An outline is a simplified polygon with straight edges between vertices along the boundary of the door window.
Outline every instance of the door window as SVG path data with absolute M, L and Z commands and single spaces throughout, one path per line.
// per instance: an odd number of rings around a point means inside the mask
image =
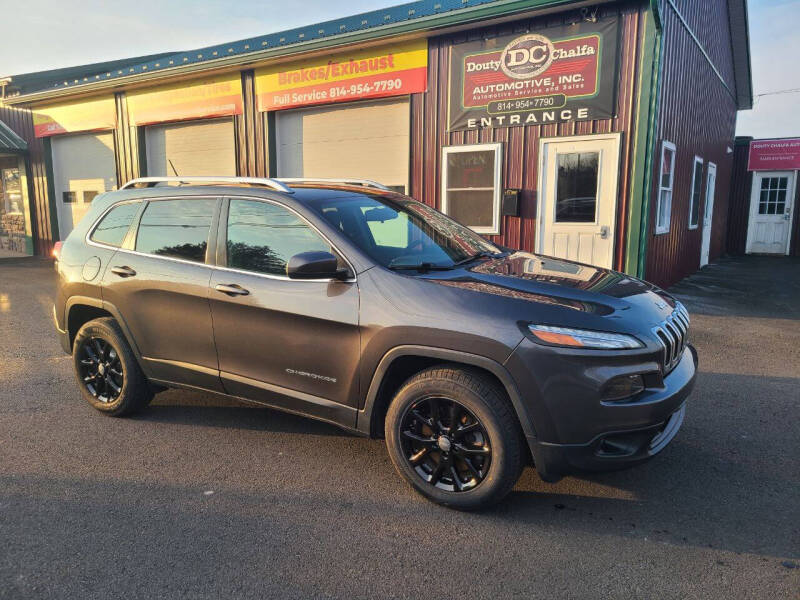
M 594 223 L 596 219 L 599 152 L 577 152 L 575 153 L 561 153 L 557 155 L 557 170 L 556 207 L 555 222 L 560 223 Z
M 480 144 L 482 145 L 460 146 L 444 148 L 444 170 L 442 212 L 479 233 L 494 235 L 499 233 L 499 223 L 501 184 L 500 159 L 501 144 Z
M 296 254 L 313 251 L 331 252 L 331 246 L 306 223 L 288 209 L 266 202 L 238 199 L 231 199 L 229 209 L 227 235 L 227 267 L 273 275 L 286 276 L 286 270 L 289 259 Z
M 702 185 L 703 159 L 695 155 L 693 165 L 692 188 L 691 192 L 689 216 L 689 228 L 694 229 L 698 227 L 699 219 L 699 210 L 701 197 Z
M 788 177 L 763 177 L 761 180 L 761 185 L 759 203 L 759 215 L 769 215 L 782 214 L 785 212 L 788 181 Z
M 95 242 L 101 243 L 117 247 L 121 246 L 131 224 L 140 206 L 140 202 L 132 202 L 118 205 L 106 214 L 98 224 L 92 233 L 90 239 Z
M 210 228 L 216 205 L 216 199 L 194 199 L 152 200 L 144 211 L 137 233 L 136 251 L 195 262 L 204 263 Z

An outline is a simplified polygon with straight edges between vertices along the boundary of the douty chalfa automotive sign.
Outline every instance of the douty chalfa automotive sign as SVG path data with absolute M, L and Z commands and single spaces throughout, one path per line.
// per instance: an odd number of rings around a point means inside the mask
M 427 61 L 428 53 L 427 40 L 423 39 L 381 47 L 357 49 L 347 53 L 268 67 L 256 71 L 256 89 L 259 110 L 265 111 L 370 98 L 380 98 L 422 92 L 427 89 Z
M 614 115 L 617 75 L 618 21 L 614 19 L 595 23 L 583 23 L 538 31 L 534 33 L 475 41 L 456 45 L 452 48 L 450 67 L 449 129 L 454 130 L 531 125 L 568 121 L 610 118 Z

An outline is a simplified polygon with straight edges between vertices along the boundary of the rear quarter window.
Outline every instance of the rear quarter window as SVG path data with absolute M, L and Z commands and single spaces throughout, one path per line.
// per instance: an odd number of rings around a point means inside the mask
M 97 225 L 89 238 L 95 242 L 117 247 L 121 246 L 133 220 L 141 206 L 140 202 L 135 202 L 117 205 L 104 216 Z

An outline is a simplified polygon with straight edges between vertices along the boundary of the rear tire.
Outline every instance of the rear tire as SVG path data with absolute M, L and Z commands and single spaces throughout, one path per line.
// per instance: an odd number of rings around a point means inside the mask
M 521 474 L 525 459 L 521 430 L 512 406 L 503 389 L 492 379 L 480 372 L 469 368 L 438 366 L 422 371 L 405 382 L 390 405 L 385 424 L 386 444 L 395 468 L 412 487 L 432 501 L 459 510 L 476 510 L 495 504 L 508 494 Z
M 79 386 L 84 397 L 91 406 L 105 414 L 117 417 L 129 415 L 147 407 L 153 397 L 153 392 L 119 326 L 113 318 L 100 318 L 88 322 L 78 331 L 73 344 L 73 363 Z

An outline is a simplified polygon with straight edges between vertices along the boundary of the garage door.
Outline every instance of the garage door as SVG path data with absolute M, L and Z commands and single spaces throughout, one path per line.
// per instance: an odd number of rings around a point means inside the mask
M 112 190 L 117 186 L 113 136 L 111 133 L 83 134 L 51 137 L 54 183 L 59 224 L 59 234 L 63 241 L 87 211 L 93 198 L 100 193 Z
M 408 99 L 340 105 L 294 111 L 282 111 L 277 114 L 277 136 L 278 172 L 280 177 L 361 178 L 374 180 L 401 190 L 407 190 L 408 176 L 410 132 L 410 112 Z
M 221 120 L 194 121 L 172 124 L 148 126 L 145 131 L 148 176 L 173 176 L 176 170 L 180 176 L 236 176 L 234 136 L 233 122 L 230 118 Z M 175 170 L 170 165 L 170 160 Z

